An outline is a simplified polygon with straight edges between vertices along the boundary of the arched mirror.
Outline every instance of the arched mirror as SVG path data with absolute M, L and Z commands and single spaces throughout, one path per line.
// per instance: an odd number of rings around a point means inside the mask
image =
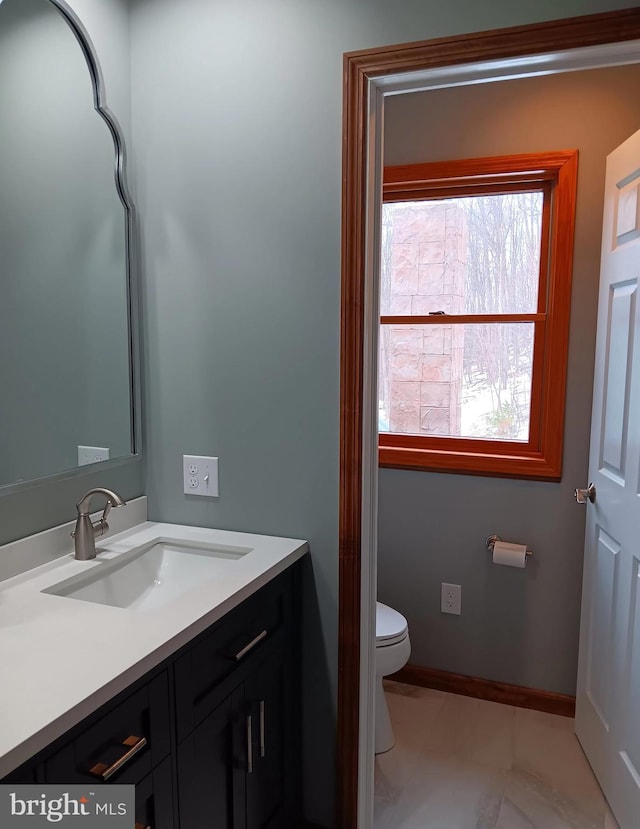
M 91 463 L 128 457 L 136 452 L 132 298 L 132 213 L 124 179 L 124 146 L 118 124 L 104 105 L 100 71 L 93 49 L 80 23 L 62 0 L 0 0 L 0 313 L 0 488 L 57 474 Z

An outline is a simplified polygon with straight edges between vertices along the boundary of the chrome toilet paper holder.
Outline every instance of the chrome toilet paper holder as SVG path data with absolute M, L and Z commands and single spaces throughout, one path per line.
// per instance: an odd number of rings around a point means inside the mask
M 495 542 L 504 540 L 496 534 L 492 534 L 487 537 L 485 541 L 486 548 L 493 554 Z M 526 552 L 527 559 L 533 555 L 533 551 L 527 547 Z

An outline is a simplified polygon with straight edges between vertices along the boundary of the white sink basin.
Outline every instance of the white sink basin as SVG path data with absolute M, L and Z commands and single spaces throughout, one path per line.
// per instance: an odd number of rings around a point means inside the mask
M 252 548 L 229 546 L 162 538 L 157 538 L 112 560 L 98 559 L 99 565 L 91 567 L 89 572 L 74 576 L 42 591 L 50 594 L 117 607 L 141 610 L 150 610 L 163 606 L 206 581 L 222 577 L 244 556 L 251 552 Z

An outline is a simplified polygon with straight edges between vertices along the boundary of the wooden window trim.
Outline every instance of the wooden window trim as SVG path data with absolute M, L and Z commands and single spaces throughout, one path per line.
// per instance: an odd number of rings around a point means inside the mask
M 570 308 L 577 181 L 577 150 L 528 154 L 389 167 L 384 170 L 383 202 L 412 201 L 451 197 L 457 191 L 462 195 L 540 190 L 544 193 L 538 306 L 535 314 L 456 314 L 437 316 L 384 315 L 380 325 L 395 324 L 443 325 L 448 323 L 485 322 L 532 322 L 535 328 L 529 441 L 524 442 L 384 433 L 379 435 L 379 465 L 387 467 L 557 481 L 561 479 Z

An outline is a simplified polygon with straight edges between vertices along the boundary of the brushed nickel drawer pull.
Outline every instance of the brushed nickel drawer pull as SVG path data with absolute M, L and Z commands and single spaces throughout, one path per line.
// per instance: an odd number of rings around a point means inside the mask
M 110 766 L 104 763 L 96 763 L 90 770 L 90 774 L 100 778 L 105 781 L 111 777 L 126 764 L 147 745 L 147 739 L 144 737 L 130 736 L 122 741 L 121 745 L 128 750 L 117 760 Z
M 246 721 L 247 739 L 247 771 L 250 775 L 253 771 L 253 757 L 252 734 L 252 718 L 249 714 Z
M 265 740 L 265 701 L 261 700 L 259 705 L 260 715 L 260 757 L 264 759 L 266 751 Z
M 235 655 L 235 660 L 240 661 L 260 642 L 267 637 L 268 634 L 266 629 L 265 629 L 255 637 L 255 638 L 239 651 Z

